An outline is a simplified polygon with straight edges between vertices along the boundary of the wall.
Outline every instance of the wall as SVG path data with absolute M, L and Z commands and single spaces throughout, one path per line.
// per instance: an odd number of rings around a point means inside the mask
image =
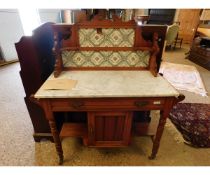
M 24 34 L 21 21 L 17 9 L 0 9 L 0 45 L 2 53 L 3 58 L 7 61 L 9 61 L 14 60 L 18 58 L 14 44 L 15 43 L 19 41 Z M 41 23 L 50 22 L 60 23 L 61 22 L 60 17 L 60 9 L 40 9 L 39 12 Z
M 17 9 L 0 9 L 0 46 L 2 51 L 2 55 L 3 57 L 6 61 L 10 61 L 16 59 L 17 59 L 17 54 L 15 48 L 14 43 L 18 42 L 20 39 L 24 34 L 24 33 L 20 19 L 18 13 Z

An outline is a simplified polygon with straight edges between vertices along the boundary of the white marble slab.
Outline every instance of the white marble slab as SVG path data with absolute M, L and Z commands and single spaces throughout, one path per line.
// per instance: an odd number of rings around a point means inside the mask
M 41 87 L 35 95 L 35 98 L 88 98 L 97 97 L 95 98 L 104 97 L 157 97 L 178 96 L 179 92 L 176 90 L 161 76 L 155 77 L 148 71 L 63 71 L 58 78 L 60 79 L 67 78 L 77 80 L 77 84 L 74 89 L 68 90 L 45 90 Z M 48 79 L 55 79 L 52 74 Z

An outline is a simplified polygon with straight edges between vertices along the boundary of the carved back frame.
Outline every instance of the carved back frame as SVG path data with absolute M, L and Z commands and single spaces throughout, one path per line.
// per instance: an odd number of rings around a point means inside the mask
M 157 76 L 157 71 L 156 56 L 159 51 L 159 47 L 157 42 L 158 38 L 158 34 L 154 32 L 152 40 L 146 40 L 142 37 L 145 31 L 142 30 L 143 26 L 138 26 L 134 20 L 124 22 L 120 19 L 114 16 L 112 20 L 101 19 L 96 16 L 93 20 L 89 21 L 85 21 L 71 25 L 69 24 L 56 24 L 52 25 L 53 30 L 54 34 L 54 43 L 53 52 L 55 56 L 56 60 L 54 70 L 54 77 L 58 77 L 61 72 L 67 70 L 148 70 L 155 76 Z M 149 51 L 150 53 L 149 63 L 147 67 L 64 67 L 62 57 L 62 51 L 96 51 L 94 52 L 103 51 Z M 96 29 L 97 33 L 102 33 L 102 29 L 110 29 L 108 28 L 117 29 L 134 29 L 134 45 L 131 47 L 81 47 L 79 41 L 79 29 Z

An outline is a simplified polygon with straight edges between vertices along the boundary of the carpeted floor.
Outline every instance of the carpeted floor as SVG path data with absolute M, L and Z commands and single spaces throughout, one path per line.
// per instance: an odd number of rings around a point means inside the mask
M 0 67 L 0 126 L 1 130 L 0 135 L 0 165 L 6 165 L 15 166 L 24 165 L 22 166 L 33 165 L 45 166 L 52 165 L 57 165 L 57 159 L 54 144 L 48 141 L 44 141 L 39 143 L 35 143 L 32 136 L 33 130 L 31 122 L 23 99 L 25 95 L 20 78 L 19 73 L 20 68 L 18 63 Z M 77 165 L 90 166 L 135 166 L 133 165 L 139 166 L 168 165 L 172 166 L 177 165 L 210 165 L 210 149 L 202 148 L 199 149 L 191 147 L 185 144 L 180 133 L 176 129 L 172 123 L 168 120 L 165 128 L 157 158 L 154 160 L 149 160 L 148 156 L 151 152 L 152 143 L 150 137 L 136 137 L 132 139 L 132 143 L 128 148 L 106 149 L 98 149 L 85 147 L 81 144 L 81 140 L 74 138 L 67 138 L 62 141 L 65 157 L 64 166 L 73 166 Z M 194 65 L 196 65 L 188 60 L 184 59 L 184 53 L 188 51 L 188 47 L 183 47 L 181 50 L 169 51 L 164 54 L 164 61 Z M 184 102 L 205 103 L 210 103 L 210 98 L 197 95 L 193 93 L 182 91 L 186 98 Z M 200 66 L 196 66 L 201 74 L 201 76 L 208 92 L 210 92 L 210 72 Z M 159 112 L 154 110 L 152 119 L 157 118 Z

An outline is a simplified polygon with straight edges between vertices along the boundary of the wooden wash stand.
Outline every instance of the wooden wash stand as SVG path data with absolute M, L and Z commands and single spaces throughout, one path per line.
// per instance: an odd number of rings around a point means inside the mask
M 153 141 L 152 152 L 149 158 L 154 159 L 157 153 L 166 120 L 173 105 L 184 99 L 164 78 L 157 73 L 156 56 L 159 50 L 157 42 L 158 37 L 156 32 L 153 37 L 151 41 L 143 39 L 144 26 L 139 26 L 133 21 L 123 22 L 115 16 L 113 20 L 100 20 L 97 16 L 91 21 L 85 21 L 74 25 L 58 24 L 53 25 L 54 37 L 54 47 L 53 49 L 56 59 L 54 74 L 49 77 L 47 81 L 52 80 L 69 78 L 77 81 L 76 87 L 69 90 L 44 90 L 42 86 L 34 96 L 34 101 L 42 106 L 44 110 L 52 132 L 60 164 L 62 164 L 64 159 L 61 141 L 62 137 L 82 137 L 84 145 L 92 147 L 121 147 L 128 146 L 132 139 L 133 134 L 138 135 L 138 130 L 141 125 L 133 122 L 133 116 L 135 111 L 143 111 L 160 110 L 160 117 L 156 132 L 152 140 Z M 57 129 L 53 112 L 70 112 L 85 112 L 87 119 L 87 123 L 64 123 L 60 132 Z

